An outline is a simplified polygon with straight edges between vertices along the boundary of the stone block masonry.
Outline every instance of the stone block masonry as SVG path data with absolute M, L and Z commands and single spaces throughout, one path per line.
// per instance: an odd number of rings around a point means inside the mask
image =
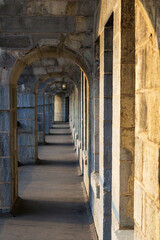
M 18 144 L 18 160 L 20 164 L 36 163 L 35 162 L 35 103 L 35 99 L 33 94 L 27 93 L 18 93 L 17 96 L 17 111 L 18 139 L 17 138 Z

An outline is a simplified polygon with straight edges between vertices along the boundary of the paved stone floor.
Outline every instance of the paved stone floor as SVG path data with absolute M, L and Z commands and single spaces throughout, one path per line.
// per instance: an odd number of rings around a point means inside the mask
M 10 214 L 0 216 L 0 240 L 88 240 L 95 239 L 94 230 L 90 227 L 91 221 L 87 214 L 87 199 L 83 187 L 82 178 L 79 174 L 74 147 L 69 127 L 67 124 L 56 124 L 53 129 L 50 130 L 50 135 L 46 136 L 46 140 L 47 144 L 39 147 L 39 154 L 40 164 L 36 166 L 24 166 L 20 168 L 19 179 L 19 195 L 22 200 L 19 207 L 19 211 L 16 217 L 11 216 Z

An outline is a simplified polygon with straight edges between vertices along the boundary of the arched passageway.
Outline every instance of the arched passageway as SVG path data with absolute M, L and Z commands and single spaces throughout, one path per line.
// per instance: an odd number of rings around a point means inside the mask
M 12 178 L 11 185 L 11 203 L 12 207 L 13 207 L 18 196 L 18 182 L 17 161 L 18 154 L 17 141 L 17 100 L 16 102 L 17 96 L 16 98 L 17 89 L 16 85 L 18 80 L 24 69 L 24 68 L 37 60 L 39 60 L 47 58 L 58 58 L 63 57 L 69 59 L 86 71 L 88 75 L 89 78 L 90 76 L 90 70 L 89 70 L 86 62 L 76 53 L 64 47 L 60 49 L 54 48 L 50 48 L 42 47 L 41 49 L 37 48 L 32 51 L 22 58 L 16 62 L 10 76 L 10 112 L 11 116 L 10 117 L 11 121 L 10 134 L 10 140 L 11 162 L 11 176 L 12 174 L 11 180 Z M 44 76 L 42 81 L 48 78 Z M 45 101 L 44 94 L 43 96 L 43 101 Z M 38 85 L 38 82 L 35 87 L 35 89 Z M 43 107 L 43 113 L 45 108 L 46 107 Z M 36 129 L 35 130 L 35 134 L 37 134 Z M 35 154 L 37 154 L 37 151 L 35 151 Z M 47 76 L 50 77 L 50 75 Z M 45 120 L 44 117 L 43 120 Z M 36 141 L 35 144 L 37 144 Z
M 160 97 L 160 57 L 159 53 L 160 43 L 160 2 L 156 0 L 86 0 L 50 0 L 42 1 L 2 0 L 0 4 L 0 120 L 0 239 L 16 239 L 24 233 L 23 237 L 39 239 L 40 228 L 44 226 L 44 232 L 43 239 L 53 239 L 55 229 L 60 239 L 77 239 L 92 239 L 89 228 L 93 221 L 89 223 L 86 212 L 86 200 L 89 204 L 95 227 L 99 240 L 160 240 L 160 234 L 160 127 L 160 113 L 159 109 Z M 20 199 L 18 195 L 22 198 L 19 209 L 19 213 L 14 211 Z M 83 198 L 81 185 L 85 187 L 87 199 Z M 16 215 L 16 219 L 4 214 L 10 212 Z M 54 226 L 47 234 L 47 224 Z M 30 229 L 31 235 L 27 235 L 26 228 Z M 57 223 L 62 225 L 62 233 L 58 227 Z M 17 226 L 17 232 L 13 229 L 12 225 Z M 35 224 L 37 232 L 32 231 Z M 20 226 L 20 220 L 25 224 Z

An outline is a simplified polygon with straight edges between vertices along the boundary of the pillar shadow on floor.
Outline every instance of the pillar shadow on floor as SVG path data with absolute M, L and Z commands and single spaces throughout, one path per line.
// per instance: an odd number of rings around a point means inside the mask
M 39 165 L 53 166 L 57 166 L 72 167 L 77 167 L 78 165 L 78 161 L 76 160 L 74 161 L 70 160 L 72 161 L 64 160 L 56 160 L 58 161 L 54 160 L 55 161 L 47 160 L 39 159 Z

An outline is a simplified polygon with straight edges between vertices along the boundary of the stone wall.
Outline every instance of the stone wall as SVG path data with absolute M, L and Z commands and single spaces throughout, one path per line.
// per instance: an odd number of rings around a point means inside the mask
M 142 1 L 136 0 L 136 27 L 135 25 L 136 32 L 136 107 L 136 127 L 135 150 L 135 196 L 134 194 L 135 202 L 134 207 L 135 211 L 134 215 L 135 221 L 135 240 L 153 239 L 156 240 L 160 239 L 160 221 L 159 217 L 160 211 L 160 194 L 159 178 L 160 144 L 160 114 L 159 110 L 160 100 L 160 66 L 159 43 L 160 34 L 158 28 L 160 21 L 160 13 L 156 10 L 160 9 L 160 5 L 159 1 Z
M 34 94 L 28 93 L 18 93 L 17 96 L 17 121 L 18 129 L 17 127 L 18 133 L 18 160 L 20 164 L 35 163 L 35 99 Z
M 10 119 L 9 104 L 9 90 L 7 86 L 1 85 L 0 86 L 0 135 L 0 211 L 1 213 L 10 211 L 11 199 L 11 177 L 10 173 L 11 169 L 10 152 L 9 147 L 10 127 L 9 123 Z
M 97 7 L 96 16 L 95 49 L 98 45 L 99 50 L 98 57 L 100 73 L 95 69 L 95 74 L 100 74 L 94 78 L 99 78 L 99 93 L 95 92 L 95 98 L 99 104 L 99 114 L 95 105 L 94 110 L 98 119 L 95 123 L 94 129 L 96 135 L 97 121 L 99 125 L 99 133 L 98 137 L 99 147 L 96 151 L 98 160 L 95 158 L 95 166 L 97 166 L 91 175 L 92 212 L 94 218 L 99 239 L 111 239 L 111 231 L 113 239 L 119 239 L 117 232 L 121 229 L 133 229 L 133 171 L 134 149 L 134 29 L 134 1 L 101 1 Z M 133 232 L 131 230 L 130 239 L 133 239 Z M 113 25 L 110 17 L 113 12 Z M 95 68 L 98 67 L 96 62 Z

